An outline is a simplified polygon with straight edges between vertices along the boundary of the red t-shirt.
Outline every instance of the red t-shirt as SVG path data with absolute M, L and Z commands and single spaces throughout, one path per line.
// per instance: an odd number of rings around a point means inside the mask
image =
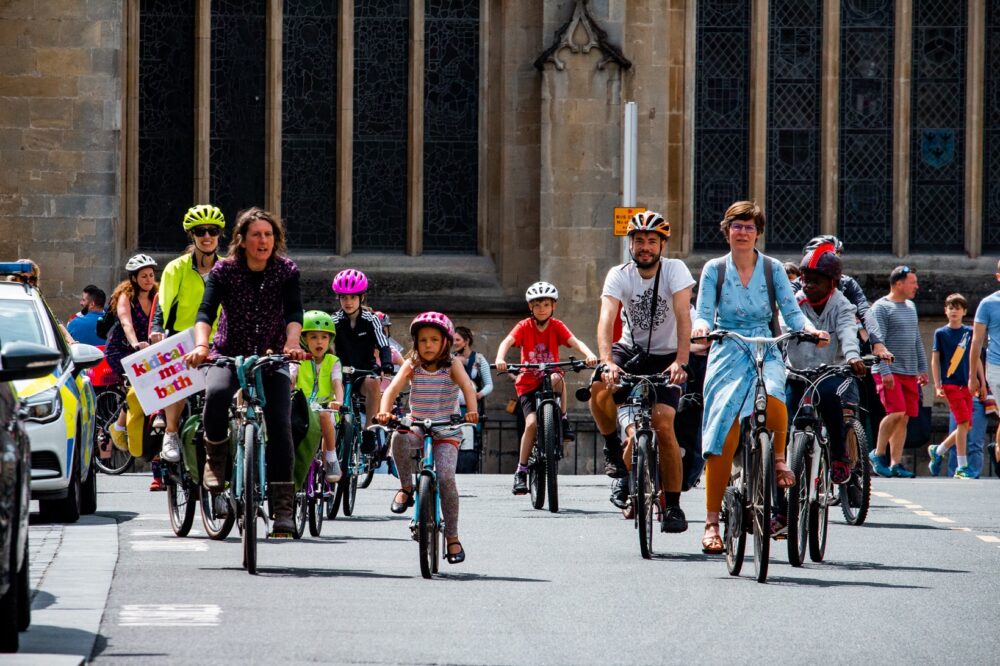
M 542 363 L 559 361 L 559 345 L 567 346 L 572 334 L 562 321 L 551 317 L 544 330 L 539 330 L 533 318 L 529 317 L 518 323 L 510 334 L 514 342 L 521 350 L 521 363 Z M 520 372 L 515 381 L 515 388 L 518 395 L 524 395 L 538 388 L 541 383 L 541 374 L 537 371 Z

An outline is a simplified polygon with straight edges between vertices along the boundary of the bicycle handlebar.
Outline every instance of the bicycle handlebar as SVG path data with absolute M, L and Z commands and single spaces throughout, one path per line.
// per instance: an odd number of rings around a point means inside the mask
M 247 363 L 252 360 L 252 363 L 248 369 L 252 372 L 269 365 L 279 365 L 287 363 L 298 363 L 298 361 L 291 359 L 286 354 L 268 354 L 263 356 L 252 355 L 243 357 L 241 356 L 234 357 L 230 356 L 218 356 L 198 367 L 212 366 L 221 367 L 236 367 L 239 359 L 242 359 L 245 368 Z
M 409 430 L 414 426 L 418 426 L 422 427 L 426 430 L 431 430 L 435 428 L 463 425 L 466 423 L 462 414 L 452 414 L 448 420 L 416 419 L 409 415 L 391 418 L 387 424 L 383 425 L 375 423 L 368 426 L 368 429 L 377 428 L 395 428 L 398 430 Z
M 848 361 L 842 364 L 823 364 L 814 368 L 804 368 L 800 369 L 791 367 L 787 368 L 789 375 L 811 383 L 827 375 L 854 376 L 854 370 Z M 875 364 L 879 362 L 879 358 L 873 355 L 866 355 L 860 359 L 866 368 L 870 368 Z
M 507 364 L 507 373 L 512 374 L 516 374 L 522 371 L 531 370 L 542 372 L 557 368 L 564 368 L 579 372 L 587 368 L 586 363 L 575 358 L 571 357 L 568 361 L 537 363 L 513 363 Z M 497 368 L 496 364 L 490 364 L 489 366 L 492 370 Z
M 718 329 L 703 336 L 698 336 L 690 338 L 692 342 L 701 341 L 720 341 L 730 337 L 752 344 L 773 344 L 777 345 L 792 339 L 803 342 L 819 343 L 821 339 L 818 335 L 804 331 L 791 331 L 776 337 L 745 336 L 736 332 Z

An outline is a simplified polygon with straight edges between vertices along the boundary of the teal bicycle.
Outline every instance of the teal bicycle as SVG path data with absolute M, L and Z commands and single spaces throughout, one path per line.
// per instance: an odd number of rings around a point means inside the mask
M 340 422 L 337 432 L 337 443 L 336 448 L 342 471 L 342 476 L 337 486 L 332 503 L 328 504 L 327 519 L 335 519 L 342 507 L 344 516 L 350 517 L 354 511 L 356 495 L 359 485 L 364 489 L 370 483 L 376 467 L 374 437 L 366 444 L 360 389 L 355 389 L 355 384 L 370 377 L 377 378 L 381 375 L 375 371 L 344 367 L 343 372 L 345 392 L 343 404 L 340 408 Z

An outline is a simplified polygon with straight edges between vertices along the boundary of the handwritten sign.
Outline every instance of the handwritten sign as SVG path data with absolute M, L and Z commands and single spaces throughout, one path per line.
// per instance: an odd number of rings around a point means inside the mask
M 626 236 L 628 221 L 637 213 L 646 211 L 647 209 L 643 207 L 615 207 L 613 216 L 614 228 L 614 232 L 615 236 Z
M 205 389 L 205 379 L 202 371 L 186 368 L 182 357 L 194 348 L 193 328 L 189 328 L 158 343 L 136 352 L 122 359 L 122 365 L 129 380 L 145 413 L 150 414 Z

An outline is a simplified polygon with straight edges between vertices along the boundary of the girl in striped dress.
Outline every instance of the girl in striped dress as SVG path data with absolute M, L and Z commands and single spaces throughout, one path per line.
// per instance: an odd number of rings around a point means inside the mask
M 382 395 L 377 421 L 384 425 L 389 422 L 395 399 L 403 387 L 410 383 L 410 414 L 415 419 L 447 420 L 457 409 L 457 400 L 460 389 L 470 407 L 465 417 L 466 422 L 474 424 L 478 421 L 475 389 L 461 362 L 451 358 L 451 347 L 454 340 L 454 326 L 447 316 L 436 312 L 425 312 L 414 319 L 410 327 L 413 346 L 392 382 Z M 457 527 L 459 500 L 455 477 L 461 434 L 459 427 L 435 428 L 433 450 L 447 543 L 446 556 L 449 563 L 456 564 L 465 560 L 465 552 L 459 540 Z M 413 504 L 413 476 L 416 464 L 412 451 L 422 448 L 422 435 L 418 427 L 411 432 L 397 432 L 393 434 L 391 444 L 401 486 L 392 502 L 391 512 L 400 514 Z

